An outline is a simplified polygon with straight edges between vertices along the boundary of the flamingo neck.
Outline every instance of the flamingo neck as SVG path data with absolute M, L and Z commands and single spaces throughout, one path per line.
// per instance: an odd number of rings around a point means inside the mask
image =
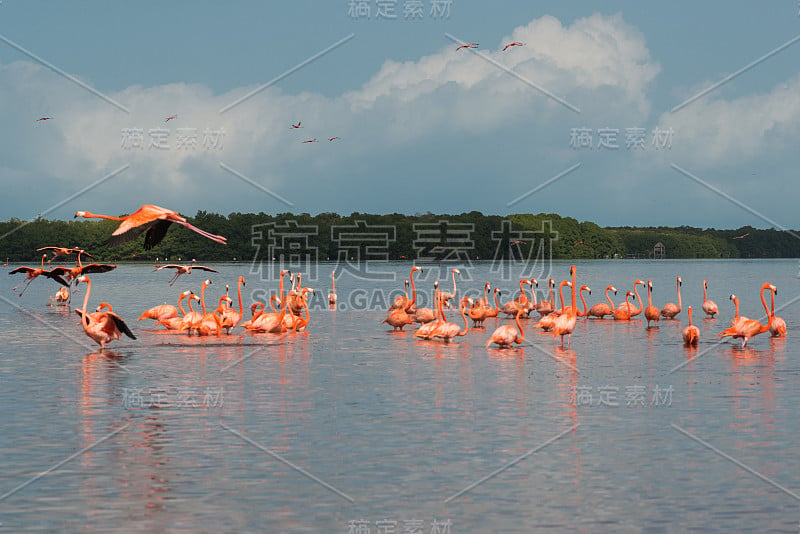
M 735 317 L 739 317 L 739 302 L 738 297 L 734 297 L 735 311 Z
M 528 301 L 527 296 L 525 292 L 524 287 L 525 280 L 523 279 L 524 280 L 520 280 L 519 285 L 520 283 L 521 298 L 522 296 L 523 301 Z
M 460 305 L 461 310 L 460 310 L 462 317 L 464 321 L 464 329 L 458 332 L 457 336 L 463 336 L 467 334 L 469 330 L 469 326 L 467 320 L 465 312 L 466 306 L 469 302 L 465 300 Z
M 190 313 L 194 313 L 194 311 L 192 307 L 192 300 L 195 300 L 191 298 L 189 298 L 188 301 L 188 305 Z
M 336 294 L 335 293 L 335 272 L 332 272 L 332 293 Z
M 520 344 L 524 341 L 524 330 L 523 330 L 519 319 L 523 309 L 519 309 L 517 313 L 515 319 L 516 326 L 518 330 L 519 334 L 514 340 L 515 343 Z
M 609 302 L 610 308 L 612 312 L 615 310 L 615 307 L 613 302 L 609 296 L 608 291 L 609 293 L 609 288 L 607 288 L 605 292 L 606 297 L 608 302 Z
M 488 300 L 488 293 L 489 285 L 485 284 L 484 289 L 484 299 L 488 306 L 489 301 Z
M 706 301 L 707 299 L 707 283 L 704 279 L 703 288 L 704 292 L 703 296 L 703 300 Z
M 764 290 L 767 289 L 771 289 L 768 283 L 764 283 L 766 284 L 763 284 L 760 292 L 761 300 L 765 310 L 768 322 L 770 319 L 771 321 L 771 314 L 769 309 L 767 306 L 766 301 L 764 295 Z
M 183 317 L 184 315 L 185 317 L 186 313 L 185 311 L 182 307 L 182 302 L 186 295 L 182 294 L 179 296 L 178 303 L 178 307 Z
M 564 308 L 563 289 L 563 288 L 568 282 L 566 281 L 562 281 L 559 288 L 559 293 L 561 305 L 562 310 Z
M 206 307 L 204 299 L 204 293 L 207 286 L 207 284 L 203 284 L 202 288 L 201 289 L 201 303 L 203 315 L 207 314 L 206 313 Z
M 638 293 L 638 288 L 636 283 L 634 283 L 634 293 L 638 302 L 641 302 L 641 299 Z M 633 307 L 633 310 L 638 311 L 636 312 L 641 311 L 641 307 L 637 308 L 632 305 L 633 304 L 628 304 L 630 311 L 630 307 Z M 627 295 L 626 297 L 626 304 L 627 302 Z M 679 303 L 679 307 L 680 309 L 680 305 Z
M 679 312 L 682 309 L 682 305 L 680 287 L 680 282 L 676 282 L 677 291 L 678 299 L 678 308 Z
M 90 294 L 91 290 L 91 281 L 87 278 L 86 283 L 87 281 L 87 288 L 83 303 L 82 312 L 82 318 L 83 316 L 82 323 L 85 329 L 87 326 L 87 318 L 90 322 L 92 320 L 87 315 L 87 307 Z
M 688 326 L 691 327 L 692 325 L 692 311 L 691 306 L 688 310 Z M 704 299 L 705 301 L 705 298 Z
M 572 314 L 575 315 L 577 314 L 577 310 L 576 289 L 576 271 L 573 265 L 572 272 L 572 285 L 571 298 Z
M 456 292 L 456 283 L 455 276 L 456 272 L 455 271 L 451 271 L 451 275 L 453 284 L 453 293 L 452 291 L 453 298 L 455 298 Z
M 121 221 L 126 220 L 126 217 L 119 217 L 104 215 L 96 214 L 89 212 L 85 212 L 83 216 L 83 217 L 88 218 L 100 218 L 110 220 Z
M 243 316 L 243 307 L 241 293 L 241 287 L 243 279 L 240 278 L 238 281 L 237 288 L 238 297 L 239 309 L 239 313 L 240 321 Z
M 500 309 L 498 301 L 498 293 L 496 290 L 494 293 L 495 309 L 495 311 L 499 313 L 499 309 Z
M 410 274 L 410 281 L 412 289 L 412 299 L 409 305 L 409 307 L 414 305 L 416 301 L 416 292 L 415 287 L 414 276 L 413 276 L 416 271 L 413 268 Z M 454 287 L 455 285 L 455 277 L 454 279 L 455 274 L 453 272 L 453 277 Z
M 583 292 L 583 288 L 581 288 L 580 295 L 581 300 L 584 308 L 583 313 L 578 312 L 578 315 L 585 316 L 587 312 L 587 306 L 584 299 Z
M 554 297 L 553 290 L 554 285 L 555 285 L 553 280 L 551 279 L 549 282 L 550 289 L 549 290 L 549 297 L 551 305 L 554 301 Z M 563 308 L 563 303 L 562 306 Z
M 533 301 L 533 307 L 535 308 L 537 304 L 537 301 L 536 290 L 534 290 L 532 285 L 531 284 L 531 289 Z
M 652 306 L 652 289 L 650 285 L 648 283 L 648 307 Z M 705 294 L 704 296 L 704 301 L 705 299 Z

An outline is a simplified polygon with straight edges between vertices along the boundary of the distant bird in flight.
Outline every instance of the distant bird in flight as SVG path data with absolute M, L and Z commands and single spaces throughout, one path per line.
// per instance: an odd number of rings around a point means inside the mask
M 47 120 L 51 120 L 53 118 L 51 117 L 42 117 L 38 119 L 35 122 L 43 121 Z
M 339 137 L 335 136 L 327 139 L 330 141 L 336 140 L 341 138 L 339 138 Z
M 504 47 L 503 51 L 505 51 L 511 47 L 516 46 L 523 46 L 524 44 L 525 43 L 517 42 L 513 42 L 508 44 Z
M 310 143 L 317 142 L 317 140 L 315 137 L 314 139 L 310 139 L 302 142 L 303 143 Z
M 749 232 L 742 235 L 731 238 L 734 239 L 741 239 L 749 235 L 751 233 Z
M 190 274 L 193 269 L 203 270 L 205 271 L 217 273 L 218 271 L 208 267 L 199 265 L 195 265 L 196 260 L 193 258 L 191 264 L 186 265 L 170 264 L 156 267 L 153 272 L 168 268 L 172 268 L 176 269 L 176 273 L 170 281 L 169 285 L 173 285 L 177 279 L 179 277 L 184 274 Z
M 577 242 L 572 246 L 577 247 L 579 245 L 581 245 L 590 246 L 585 243 L 586 242 L 580 241 L 578 242 Z
M 77 247 L 70 248 L 51 246 L 47 246 L 36 249 L 38 251 L 49 250 L 53 250 L 53 255 L 51 259 L 46 263 L 50 264 L 57 257 L 69 255 L 77 252 L 78 253 L 85 255 L 89 257 L 94 257 Z
M 527 244 L 526 242 L 519 240 L 513 242 L 508 246 L 512 246 L 520 244 Z
M 296 125 L 294 124 L 291 125 L 291 129 L 297 129 L 301 128 L 301 121 L 298 121 L 298 123 Z
M 135 238 L 141 233 L 146 231 L 144 245 L 145 249 L 150 249 L 162 241 L 170 225 L 174 223 L 184 226 L 217 243 L 227 244 L 225 237 L 209 233 L 188 223 L 178 212 L 154 205 L 143 205 L 136 211 L 128 216 L 118 217 L 94 214 L 86 211 L 77 211 L 74 217 L 99 218 L 122 221 L 119 227 L 114 231 L 108 241 L 111 246 L 122 244 Z
M 169 120 L 177 118 L 178 115 L 177 114 L 175 115 L 170 116 L 165 119 L 165 122 L 168 122 Z
M 459 46 L 457 49 L 457 51 L 463 48 L 476 48 L 480 45 L 477 43 L 469 43 Z

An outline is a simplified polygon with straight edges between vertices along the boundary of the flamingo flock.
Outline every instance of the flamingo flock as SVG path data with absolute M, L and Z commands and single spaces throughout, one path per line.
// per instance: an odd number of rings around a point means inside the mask
M 514 321 L 513 325 L 499 325 L 486 342 L 487 347 L 509 348 L 524 343 L 525 331 L 522 320 L 535 311 L 540 315 L 533 328 L 560 340 L 561 347 L 569 346 L 579 318 L 592 322 L 600 320 L 629 321 L 643 312 L 647 329 L 658 328 L 660 320 L 678 321 L 683 309 L 680 275 L 675 278 L 677 303 L 667 303 L 659 310 L 653 303 L 653 281 L 636 279 L 620 304 L 616 307 L 609 293 L 618 294 L 617 288 L 610 284 L 605 287 L 605 301 L 588 306 L 584 294 L 591 296 L 593 291 L 586 284 L 578 286 L 577 267 L 571 265 L 568 278 L 558 283 L 559 308 L 555 308 L 554 289 L 557 281 L 551 277 L 547 282 L 548 298 L 537 299 L 539 281 L 535 278 L 519 279 L 519 295 L 501 304 L 502 290 L 488 282 L 483 284 L 483 298 L 474 299 L 465 295 L 459 297 L 456 276 L 461 274 L 457 268 L 450 269 L 452 291 L 439 290 L 439 281 L 433 281 L 433 308 L 418 307 L 416 277 L 424 269 L 413 265 L 405 282 L 406 292 L 394 300 L 383 322 L 396 332 L 416 323 L 420 325 L 413 334 L 413 338 L 449 342 L 480 331 L 489 317 L 499 319 L 501 314 Z M 238 310 L 234 308 L 228 285 L 215 307 L 206 305 L 205 293 L 212 280 L 206 279 L 197 292 L 187 288 L 177 295 L 177 305 L 159 304 L 142 312 L 137 321 L 151 319 L 153 328 L 161 327 L 179 334 L 205 336 L 231 335 L 240 328 L 251 334 L 282 334 L 306 331 L 310 323 L 309 299 L 315 294 L 314 289 L 302 286 L 302 273 L 280 272 L 277 294 L 262 302 L 254 302 L 249 307 L 251 315 L 246 319 L 242 297 L 243 277 L 236 279 Z M 36 250 L 43 253 L 39 267 L 17 267 L 8 274 L 24 273 L 26 284 L 19 297 L 35 279 L 44 276 L 63 286 L 51 301 L 52 306 L 69 304 L 72 284 L 87 284 L 83 307 L 75 310 L 85 333 L 103 349 L 109 343 L 124 336 L 137 339 L 120 315 L 114 313 L 110 304 L 104 302 L 91 314 L 87 310 L 92 284 L 87 274 L 104 273 L 116 269 L 116 264 L 82 263 L 81 256 L 93 257 L 81 248 L 47 246 Z M 143 232 L 155 234 L 145 240 L 153 244 L 163 237 L 169 224 L 176 222 L 220 243 L 224 239 L 191 226 L 175 212 L 154 206 L 145 205 L 129 217 L 107 217 L 79 211 L 75 216 L 107 218 L 124 221 L 111 237 L 130 239 Z M 787 336 L 786 322 L 775 314 L 776 285 L 766 282 L 761 286 L 760 295 L 767 322 L 740 316 L 738 296 L 730 295 L 736 314 L 728 327 L 714 337 L 740 339 L 743 349 L 754 336 L 768 332 L 774 337 Z M 686 347 L 696 347 L 701 339 L 700 329 L 692 321 L 692 306 L 687 306 L 688 324 L 680 334 Z M 195 264 L 193 259 L 189 265 L 157 265 L 153 272 L 169 268 L 177 270 L 168 285 L 173 286 L 181 275 L 191 273 L 193 269 L 217 273 L 215 269 Z M 708 320 L 715 320 L 720 308 L 708 297 L 708 280 L 703 280 L 702 310 Z M 52 251 L 52 259 L 73 254 L 77 255 L 75 268 L 61 266 L 46 270 L 47 251 Z M 335 310 L 337 299 L 335 283 L 336 273 L 332 271 L 328 303 Z M 460 321 L 449 322 L 445 311 L 454 302 Z M 639 285 L 647 288 L 647 304 L 646 308 L 638 292 Z M 568 303 L 562 294 L 565 287 L 569 289 Z M 284 290 L 287 275 L 292 289 Z M 771 306 L 767 306 L 766 291 L 770 293 Z
M 463 330 L 455 323 L 447 322 L 444 309 L 447 301 L 455 299 L 457 290 L 455 276 L 459 271 L 452 268 L 453 293 L 438 290 L 438 281 L 434 281 L 434 309 L 416 308 L 417 295 L 414 275 L 423 269 L 415 265 L 409 275 L 412 294 L 396 298 L 383 322 L 397 332 L 402 332 L 405 326 L 420 323 L 413 336 L 420 339 L 432 340 L 437 338 L 449 342 L 470 332 L 467 317 L 473 321 L 472 329 L 482 328 L 485 320 L 502 314 L 514 319 L 514 325 L 502 325 L 495 330 L 486 343 L 487 347 L 509 348 L 525 341 L 525 332 L 520 320 L 536 310 L 541 316 L 533 326 L 541 332 L 551 334 L 555 340 L 560 337 L 561 347 L 570 346 L 579 316 L 591 322 L 609 317 L 616 321 L 629 321 L 644 312 L 647 329 L 657 328 L 660 320 L 676 321 L 683 310 L 681 291 L 682 281 L 680 276 L 676 277 L 677 304 L 668 302 L 659 310 L 653 303 L 653 281 L 635 280 L 631 291 L 626 291 L 625 300 L 616 307 L 609 293 L 617 294 L 617 288 L 612 285 L 606 286 L 604 295 L 607 302 L 600 302 L 589 308 L 583 294 L 591 295 L 591 289 L 586 285 L 577 286 L 577 269 L 574 265 L 570 267 L 570 277 L 560 282 L 558 291 L 561 307 L 555 310 L 553 303 L 554 278 L 548 280 L 549 300 L 537 301 L 536 290 L 539 281 L 534 278 L 519 280 L 520 296 L 501 305 L 497 300 L 503 291 L 494 287 L 494 307 L 489 302 L 490 282 L 484 283 L 484 297 L 476 300 L 465 296 L 458 300 L 458 313 L 463 316 L 464 326 Z M 765 323 L 739 316 L 738 297 L 730 296 L 736 307 L 735 316 L 730 327 L 719 333 L 717 337 L 731 337 L 742 340 L 742 348 L 746 347 L 748 340 L 761 333 L 770 332 L 773 337 L 786 337 L 786 322 L 775 315 L 774 300 L 778 288 L 766 282 L 761 289 L 761 298 L 767 319 Z M 680 333 L 686 347 L 696 347 L 700 341 L 700 329 L 692 323 L 692 306 L 686 309 L 689 324 Z M 708 298 L 708 281 L 703 279 L 703 296 L 702 309 L 707 319 L 714 320 L 719 312 L 717 305 Z M 635 302 L 642 302 L 638 292 L 639 285 L 647 288 L 647 306 Z M 565 287 L 570 289 L 570 302 L 567 306 L 562 292 Z M 766 305 L 765 293 L 769 289 L 771 296 L 771 308 Z M 531 288 L 531 298 L 526 294 L 525 285 Z

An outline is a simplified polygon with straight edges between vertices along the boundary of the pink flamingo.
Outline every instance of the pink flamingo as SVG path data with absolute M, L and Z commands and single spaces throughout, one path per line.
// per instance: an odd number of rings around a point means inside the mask
M 302 142 L 303 144 L 310 143 L 318 142 L 319 141 L 315 138 L 313 138 Z
M 454 267 L 451 272 L 452 279 L 453 283 L 453 289 L 452 293 L 443 291 L 440 292 L 440 296 L 444 302 L 443 303 L 445 307 L 449 307 L 449 301 L 455 297 L 456 293 L 456 284 L 455 275 L 458 274 L 460 275 L 460 271 Z
M 719 313 L 717 304 L 711 300 L 707 300 L 706 296 L 707 290 L 707 280 L 703 280 L 703 299 L 702 310 L 706 313 L 707 317 L 714 318 L 715 315 Z
M 413 321 L 419 323 L 424 324 L 429 323 L 435 320 L 437 315 L 432 308 L 418 308 L 414 314 Z M 434 285 L 433 298 L 434 300 L 432 306 L 436 307 L 435 301 L 439 283 L 438 281 L 434 281 Z
M 457 48 L 456 50 L 458 51 L 464 48 L 476 48 L 480 45 L 477 43 L 467 43 L 469 44 L 464 44 L 458 47 Z
M 182 303 L 183 299 L 190 296 L 195 297 L 195 300 L 199 300 L 199 297 L 190 290 L 187 290 L 179 295 L 178 302 L 178 309 L 180 312 L 180 316 L 176 315 L 176 316 L 156 321 L 153 325 L 162 325 L 169 330 L 179 330 L 181 326 L 183 319 L 186 315 L 185 311 L 182 307 Z M 145 317 L 149 319 L 153 317 Z
M 555 286 L 555 280 L 551 277 L 548 282 L 549 290 L 549 300 L 543 300 L 538 303 L 536 307 L 536 311 L 543 317 L 553 312 L 554 310 L 554 297 L 553 290 Z
M 689 323 L 687 327 L 685 327 L 682 333 L 682 337 L 686 346 L 697 346 L 699 341 L 700 332 L 697 326 L 692 325 L 692 307 L 688 305 L 687 310 Z
M 165 119 L 165 122 L 168 122 L 170 120 L 175 119 L 179 116 L 176 114 L 171 116 L 170 116 Z
M 615 308 L 613 315 L 614 320 L 630 320 L 632 316 L 630 310 L 635 309 L 628 301 L 628 297 L 635 297 L 635 293 L 630 291 L 629 290 L 626 294 L 625 306 Z
M 181 225 L 217 243 L 226 244 L 226 238 L 209 233 L 188 223 L 178 212 L 153 205 L 144 205 L 128 216 L 118 217 L 96 214 L 86 211 L 77 211 L 74 217 L 95 218 L 100 218 L 122 222 L 109 238 L 108 243 L 113 246 L 121 244 L 136 238 L 140 233 L 145 232 L 144 249 L 150 249 L 162 241 L 169 227 L 173 223 Z
M 35 122 L 50 120 L 53 118 L 51 117 L 42 117 L 38 119 Z
M 682 283 L 681 277 L 677 276 L 676 280 L 676 284 L 678 297 L 678 304 L 671 303 L 665 304 L 661 311 L 661 316 L 667 319 L 673 319 L 680 313 L 682 304 L 681 299 L 680 287 Z
M 613 315 L 614 305 L 608 293 L 611 289 L 616 296 L 617 290 L 613 285 L 608 285 L 605 291 L 605 295 L 609 304 L 599 303 L 592 306 L 587 313 L 587 316 L 592 317 L 603 318 L 607 315 Z
M 229 335 L 231 330 L 237 326 L 242 319 L 243 315 L 243 307 L 241 293 L 241 288 L 247 285 L 243 276 L 239 276 L 237 280 L 237 292 L 239 308 L 239 311 L 229 308 L 225 309 L 222 313 L 222 326 Z
M 169 280 L 169 285 L 172 286 L 179 277 L 184 274 L 190 274 L 193 269 L 203 270 L 204 271 L 217 273 L 218 271 L 208 267 L 200 265 L 195 265 L 196 259 L 192 259 L 190 264 L 187 265 L 171 264 L 162 265 L 155 268 L 153 272 L 160 270 L 172 268 L 176 269 L 175 275 Z
M 440 338 L 449 343 L 455 336 L 464 336 L 469 332 L 469 327 L 465 313 L 466 308 L 472 304 L 472 299 L 466 296 L 461 299 L 459 306 L 459 310 L 464 321 L 464 328 L 462 331 L 457 324 L 444 321 L 435 328 L 431 336 L 435 338 Z M 439 303 L 441 316 L 444 316 L 442 308 L 443 302 L 441 298 Z
M 647 327 L 650 328 L 650 322 L 653 321 L 657 324 L 655 325 L 658 326 L 658 322 L 660 318 L 660 313 L 657 307 L 652 305 L 652 293 L 653 285 L 651 280 L 648 280 L 647 284 L 648 292 L 648 306 L 644 309 L 644 314 L 647 321 Z
M 769 330 L 769 319 L 771 319 L 771 315 L 766 303 L 763 292 L 766 288 L 776 291 L 776 287 L 766 282 L 761 289 L 761 297 L 762 303 L 767 313 L 767 324 L 762 324 L 754 319 L 748 319 L 744 317 L 738 321 L 736 325 L 722 331 L 716 337 L 732 337 L 735 339 L 742 338 L 742 348 L 745 348 L 749 339 L 757 335 L 765 332 Z
M 116 314 L 110 311 L 100 311 L 90 314 L 87 313 L 87 305 L 91 290 L 91 282 L 88 276 L 81 276 L 77 279 L 77 283 L 83 282 L 87 283 L 87 288 L 82 309 L 75 309 L 76 313 L 81 317 L 81 324 L 87 336 L 100 345 L 100 349 L 103 351 L 106 344 L 113 340 L 118 340 L 123 333 L 131 339 L 137 339 L 122 319 Z
M 577 308 L 575 282 L 576 278 L 576 267 L 572 264 L 570 271 L 572 279 L 570 284 L 571 288 L 571 307 L 567 308 L 566 312 L 556 318 L 553 330 L 553 337 L 561 336 L 561 344 L 563 349 L 564 340 L 564 336 L 567 335 L 567 344 L 569 347 L 572 334 L 576 325 L 578 308 Z
M 398 297 L 395 301 L 390 309 L 391 310 L 398 308 L 403 308 L 407 314 L 414 313 L 416 306 L 416 294 L 414 278 L 414 273 L 418 271 L 421 272 L 422 268 L 418 266 L 414 266 L 411 270 L 409 278 L 410 278 L 412 291 L 412 298 L 410 301 L 407 296 L 405 297 Z
M 777 293 L 777 287 L 771 293 L 771 305 L 769 325 L 769 330 L 772 337 L 785 337 L 787 333 L 786 323 L 783 319 L 774 315 L 774 304 L 775 296 Z
M 510 348 L 513 343 L 520 344 L 524 341 L 524 331 L 519 323 L 520 315 L 526 311 L 524 308 L 519 308 L 516 313 L 515 320 L 515 326 L 507 325 L 500 326 L 495 330 L 486 343 L 486 347 L 489 348 L 493 342 L 500 348 Z
M 296 125 L 294 124 L 291 125 L 291 129 L 297 129 L 301 128 L 301 123 L 299 120 L 298 123 Z

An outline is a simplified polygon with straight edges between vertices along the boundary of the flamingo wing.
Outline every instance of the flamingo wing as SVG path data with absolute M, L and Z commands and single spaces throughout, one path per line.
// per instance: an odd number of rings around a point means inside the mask
M 118 330 L 123 333 L 127 336 L 132 339 L 136 339 L 135 335 L 131 331 L 122 318 L 116 314 L 108 311 L 108 316 L 112 319 Z
M 145 241 L 144 246 L 146 250 L 151 249 L 163 240 L 166 234 L 166 233 L 173 221 L 163 219 L 159 219 L 154 224 L 150 225 L 145 236 Z
M 69 287 L 70 284 L 63 279 L 62 277 L 57 274 L 56 274 L 51 271 L 43 271 L 41 274 L 55 281 L 63 286 L 68 287 Z
M 100 264 L 89 264 L 82 267 L 81 274 L 90 273 L 102 273 L 110 271 L 116 269 L 116 265 Z
M 24 267 L 19 267 L 9 272 L 8 274 L 13 274 L 21 272 L 28 273 L 37 270 L 37 269 L 29 267 L 23 266 Z

